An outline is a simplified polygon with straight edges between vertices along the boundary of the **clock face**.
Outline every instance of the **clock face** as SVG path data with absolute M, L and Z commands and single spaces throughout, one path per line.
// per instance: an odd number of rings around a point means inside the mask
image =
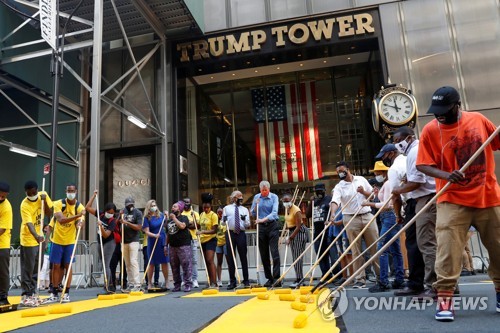
M 409 95 L 395 91 L 397 92 L 392 92 L 382 97 L 380 101 L 379 108 L 379 114 L 382 119 L 386 122 L 392 125 L 402 125 L 406 123 L 414 116 L 415 112 L 415 103 L 413 97 Z

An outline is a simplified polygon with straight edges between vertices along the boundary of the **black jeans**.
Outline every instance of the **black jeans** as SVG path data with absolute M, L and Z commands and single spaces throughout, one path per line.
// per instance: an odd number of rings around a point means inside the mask
M 246 235 L 244 231 L 242 231 L 238 234 L 228 230 L 225 235 L 226 239 L 227 253 L 227 257 L 228 271 L 230 280 L 230 284 L 236 284 L 235 271 L 235 266 L 232 254 L 231 247 L 231 243 L 236 257 L 236 252 L 240 259 L 241 267 L 243 275 L 243 283 L 249 282 L 248 264 L 247 257 L 247 244 Z M 231 237 L 231 240 L 228 238 Z
M 0 249 L 0 301 L 3 300 L 7 299 L 10 283 L 9 269 L 10 257 L 10 248 L 6 248 L 8 249 Z
M 21 279 L 22 295 L 32 296 L 36 290 L 37 277 L 38 271 L 38 254 L 39 246 L 35 246 L 27 247 L 21 246 L 20 252 L 21 258 Z M 40 264 L 43 265 L 43 262 Z M 42 258 L 43 261 L 43 255 Z
M 264 269 L 265 277 L 269 280 L 274 280 L 279 279 L 280 275 L 280 258 L 278 244 L 280 233 L 279 226 L 277 222 L 273 222 L 265 224 L 264 223 L 259 226 L 259 250 L 261 259 Z M 273 268 L 271 274 L 270 254 L 271 254 L 273 263 Z
M 115 288 L 117 284 L 121 286 L 121 280 L 120 282 L 121 275 L 118 279 L 118 284 L 117 281 L 116 275 L 117 267 L 120 263 L 121 266 L 121 243 L 117 243 L 110 262 L 111 277 L 108 277 L 108 279 Z M 127 272 L 126 268 L 125 261 L 123 263 L 123 267 L 120 267 L 120 269 L 123 269 L 123 287 L 126 288 L 128 283 L 127 280 Z
M 405 231 L 406 235 L 406 245 L 408 260 L 409 270 L 408 287 L 417 290 L 421 290 L 424 288 L 425 264 L 423 260 L 423 257 L 418 247 L 416 229 L 416 223 L 414 223 Z M 405 208 L 405 224 L 415 216 L 416 201 L 413 199 L 409 199 Z

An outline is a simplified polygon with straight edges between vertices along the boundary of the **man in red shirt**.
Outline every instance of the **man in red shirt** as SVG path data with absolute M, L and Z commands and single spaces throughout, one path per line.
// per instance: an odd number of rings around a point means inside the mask
M 497 300 L 496 311 L 500 313 L 500 189 L 495 174 L 495 164 L 493 151 L 500 149 L 500 136 L 496 137 L 464 172 L 458 171 L 496 129 L 495 125 L 480 113 L 460 111 L 460 97 L 456 89 L 449 87 L 441 87 L 432 95 L 432 103 L 428 112 L 436 117 L 422 129 L 416 165 L 418 170 L 436 179 L 436 190 L 440 191 L 449 181 L 452 185 L 438 198 L 437 205 L 436 235 L 437 241 L 436 267 L 437 280 L 434 285 L 438 293 L 438 308 L 434 319 L 440 321 L 454 321 L 454 314 L 452 303 L 452 295 L 461 272 L 462 262 L 462 254 L 467 238 L 468 231 L 471 225 L 477 229 L 488 252 L 491 261 L 488 272 L 495 286 Z

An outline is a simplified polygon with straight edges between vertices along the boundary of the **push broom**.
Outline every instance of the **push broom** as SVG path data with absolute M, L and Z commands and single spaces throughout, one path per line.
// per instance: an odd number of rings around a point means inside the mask
M 101 254 L 103 270 L 104 282 L 104 286 L 106 290 L 106 294 L 98 294 L 98 300 L 113 300 L 114 298 L 114 293 L 109 290 L 108 285 L 108 279 L 106 270 L 106 266 L 104 254 L 103 241 L 102 233 L 101 229 L 102 225 L 102 221 L 100 221 L 99 200 L 97 193 L 95 198 L 96 204 L 96 216 L 98 220 L 98 222 L 101 222 L 101 226 L 97 223 L 100 246 L 101 250 Z

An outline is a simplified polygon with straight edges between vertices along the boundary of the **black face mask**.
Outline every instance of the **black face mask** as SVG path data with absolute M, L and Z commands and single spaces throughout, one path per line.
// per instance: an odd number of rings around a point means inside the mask
M 340 180 L 343 180 L 347 178 L 347 172 L 339 172 L 338 175 Z
M 191 206 L 191 204 L 185 203 L 184 210 L 188 210 L 186 211 L 190 210 Z
M 458 107 L 454 106 L 451 110 L 444 114 L 440 115 L 440 117 L 445 117 L 445 120 L 440 122 L 440 123 L 445 124 L 453 124 L 457 122 L 458 121 L 459 113 Z M 436 119 L 438 116 L 435 115 Z
M 382 160 L 383 164 L 387 167 L 391 167 L 391 166 L 393 162 L 391 158 L 387 157 L 388 158 L 385 158 Z
M 322 199 L 324 197 L 325 193 L 324 191 L 316 191 L 316 196 L 320 199 Z
M 236 201 L 236 205 L 241 206 L 243 203 L 243 199 L 242 198 L 238 198 Z

